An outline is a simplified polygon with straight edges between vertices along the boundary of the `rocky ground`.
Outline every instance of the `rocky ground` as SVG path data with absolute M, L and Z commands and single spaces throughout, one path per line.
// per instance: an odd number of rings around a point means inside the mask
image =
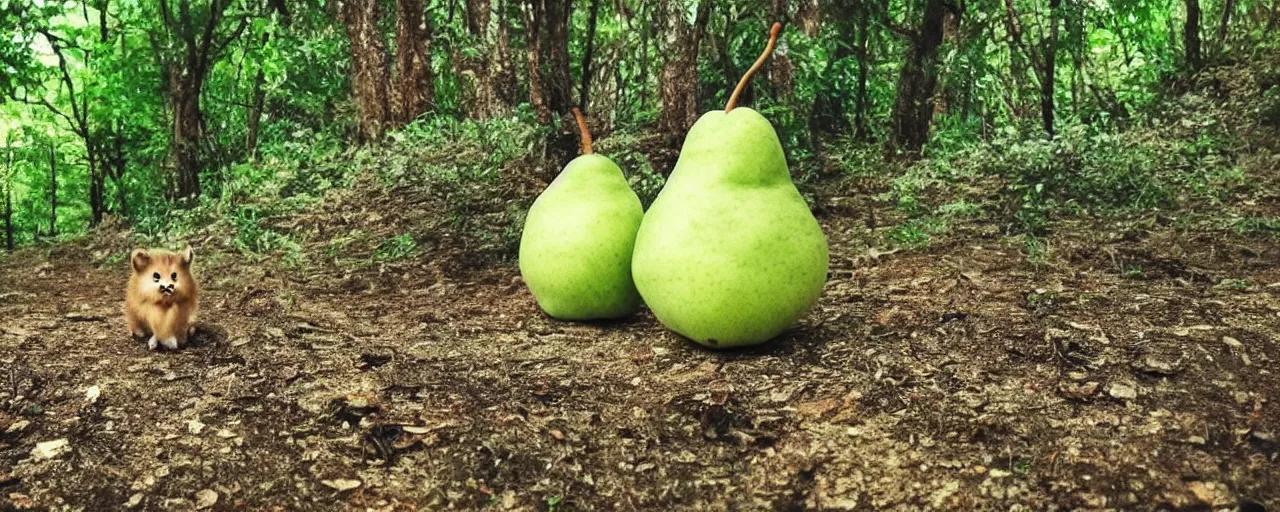
M 1062 223 L 1051 240 L 1054 258 L 1035 266 L 991 227 L 976 225 L 923 249 L 901 252 L 866 250 L 865 225 L 826 200 L 822 221 L 832 243 L 831 276 L 822 299 L 793 331 L 763 348 L 725 352 L 706 351 L 666 331 L 647 313 L 613 324 L 571 324 L 544 318 L 509 261 L 465 261 L 454 237 L 437 236 L 399 264 L 352 265 L 319 258 L 301 267 L 247 258 L 212 237 L 201 240 L 196 272 L 204 288 L 200 331 L 193 346 L 178 352 L 151 352 L 127 335 L 121 314 L 128 234 L 100 231 L 82 242 L 21 251 L 0 262 L 0 510 L 921 510 L 1280 510 L 1280 240 L 1182 228 L 1165 221 Z M 397 221 L 338 206 L 331 215 L 287 220 L 322 240 L 362 222 L 369 229 Z

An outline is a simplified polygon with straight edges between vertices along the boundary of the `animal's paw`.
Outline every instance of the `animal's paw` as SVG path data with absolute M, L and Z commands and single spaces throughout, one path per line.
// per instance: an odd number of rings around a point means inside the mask
M 179 347 L 179 343 L 176 336 L 171 336 L 161 341 L 161 342 L 166 349 L 173 350 L 177 350 Z
M 148 349 L 153 351 L 157 349 L 158 345 L 158 341 L 154 335 L 148 339 L 147 344 Z

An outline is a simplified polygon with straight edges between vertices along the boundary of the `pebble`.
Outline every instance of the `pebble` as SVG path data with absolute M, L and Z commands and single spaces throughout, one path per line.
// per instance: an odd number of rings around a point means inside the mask
M 219 497 L 218 493 L 210 489 L 204 489 L 196 493 L 196 509 L 208 509 L 213 507 L 218 501 Z
M 32 450 L 31 455 L 37 460 L 48 460 L 57 458 L 65 454 L 70 451 L 69 441 L 65 438 L 52 441 L 37 443 L 36 447 Z
M 1128 400 L 1133 399 L 1137 397 L 1137 392 L 1135 388 L 1126 384 L 1115 383 L 1111 385 L 1109 389 L 1109 394 L 1114 398 Z
M 333 480 L 322 480 L 321 483 L 326 486 L 336 490 L 340 492 L 354 489 L 360 486 L 362 482 L 358 480 L 344 479 L 335 479 Z

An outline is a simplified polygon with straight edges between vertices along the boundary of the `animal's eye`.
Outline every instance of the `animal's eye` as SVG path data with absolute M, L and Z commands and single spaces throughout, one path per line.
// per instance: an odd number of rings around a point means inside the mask
M 175 281 L 178 279 L 178 275 L 176 273 L 172 273 L 171 276 L 171 280 Z
M 153 273 L 153 278 L 155 281 L 159 281 L 161 278 L 160 274 L 157 272 L 155 273 Z

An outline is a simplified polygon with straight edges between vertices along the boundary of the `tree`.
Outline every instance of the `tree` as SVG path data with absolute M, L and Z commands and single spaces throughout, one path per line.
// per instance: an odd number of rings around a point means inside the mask
M 1221 17 L 1216 36 L 1216 44 L 1218 55 L 1224 54 L 1226 50 L 1226 42 L 1229 28 L 1230 20 L 1236 5 L 1236 0 L 1225 0 Z
M 570 0 L 529 0 L 526 12 L 526 35 L 528 40 L 530 88 L 531 104 L 537 109 L 539 122 L 547 124 L 552 113 L 559 114 L 567 120 L 570 109 L 576 104 L 572 98 L 568 51 L 569 23 L 572 4 Z M 561 130 L 567 133 L 572 132 L 571 123 L 567 123 L 568 130 Z
M 712 0 L 703 0 L 699 4 L 694 24 L 690 25 L 687 20 L 683 0 L 664 0 L 659 3 L 655 12 L 657 24 L 661 33 L 658 47 L 659 53 L 665 57 L 659 80 L 662 109 L 659 121 L 659 130 L 668 134 L 683 133 L 689 129 L 697 119 L 698 113 L 697 95 L 698 87 L 697 58 L 700 44 L 708 23 Z
M 1039 83 L 1042 126 L 1048 136 L 1053 138 L 1055 131 L 1055 111 L 1056 57 L 1058 45 L 1060 18 L 1060 0 L 1049 0 L 1048 25 L 1037 48 L 1029 48 L 1025 46 L 1022 28 L 1018 13 L 1014 9 L 1013 0 L 1005 0 L 1007 25 L 1010 33 L 1011 50 L 1026 55 L 1031 62 Z
M 421 0 L 397 0 L 396 70 L 395 95 L 398 107 L 394 110 L 396 126 L 404 126 L 424 113 L 434 110 L 434 77 L 431 67 L 431 59 L 429 43 L 431 35 L 429 20 L 424 16 L 424 8 Z
M 1186 18 L 1184 26 L 1184 43 L 1186 64 L 1189 70 L 1193 72 L 1199 69 L 1201 58 L 1200 21 L 1201 14 L 1199 0 L 1185 0 L 1186 12 Z
M 1048 17 L 1049 27 L 1049 33 L 1043 45 L 1043 63 L 1040 67 L 1041 71 L 1041 107 L 1043 127 L 1049 137 L 1053 137 L 1055 133 L 1055 95 L 1056 73 L 1056 56 L 1058 44 L 1060 0 L 1050 0 Z
M 171 114 L 171 128 L 170 157 L 175 166 L 175 175 L 168 192 L 172 198 L 189 198 L 201 193 L 200 173 L 204 170 L 203 145 L 205 135 L 205 121 L 201 103 L 202 93 L 211 69 L 232 42 L 238 39 L 249 23 L 253 10 L 242 5 L 232 10 L 233 0 L 209 0 L 205 3 L 193 5 L 192 0 L 177 0 L 177 6 L 170 6 L 172 0 L 159 0 L 158 5 L 163 31 L 150 33 L 153 51 L 167 81 L 168 104 Z
M 50 179 L 49 197 L 50 199 L 50 214 L 48 235 L 52 237 L 57 235 L 57 218 L 58 196 L 57 191 L 58 175 L 55 149 L 53 141 L 50 141 L 48 152 L 49 159 Z
M 580 98 L 578 104 L 579 109 L 584 112 L 588 112 L 588 105 L 590 90 L 591 68 L 595 45 L 597 26 L 597 19 L 599 8 L 599 0 L 591 0 L 586 47 L 582 61 L 582 84 L 580 90 Z
M 14 158 L 12 144 L 12 138 L 6 140 L 6 165 L 2 174 L 0 174 L 0 195 L 3 195 L 3 205 L 4 203 L 3 215 L 5 227 L 5 246 L 7 251 L 12 252 L 15 248 L 15 244 L 13 226 L 13 208 L 12 201 L 13 197 L 12 186 Z
M 345 0 L 339 3 L 339 14 L 349 39 L 351 66 L 351 85 L 357 108 L 358 140 L 369 141 L 380 138 L 391 122 L 390 100 L 389 67 L 385 45 L 378 27 L 379 9 L 377 0 Z
M 897 27 L 887 20 L 883 20 L 893 31 L 908 40 L 908 53 L 899 75 L 892 115 L 891 137 L 889 142 L 891 151 L 903 151 L 917 154 L 927 141 L 934 108 L 932 100 L 938 81 L 937 60 L 939 47 L 943 40 L 944 18 L 949 12 L 959 17 L 960 10 L 946 0 L 926 0 L 918 28 L 913 30 Z

